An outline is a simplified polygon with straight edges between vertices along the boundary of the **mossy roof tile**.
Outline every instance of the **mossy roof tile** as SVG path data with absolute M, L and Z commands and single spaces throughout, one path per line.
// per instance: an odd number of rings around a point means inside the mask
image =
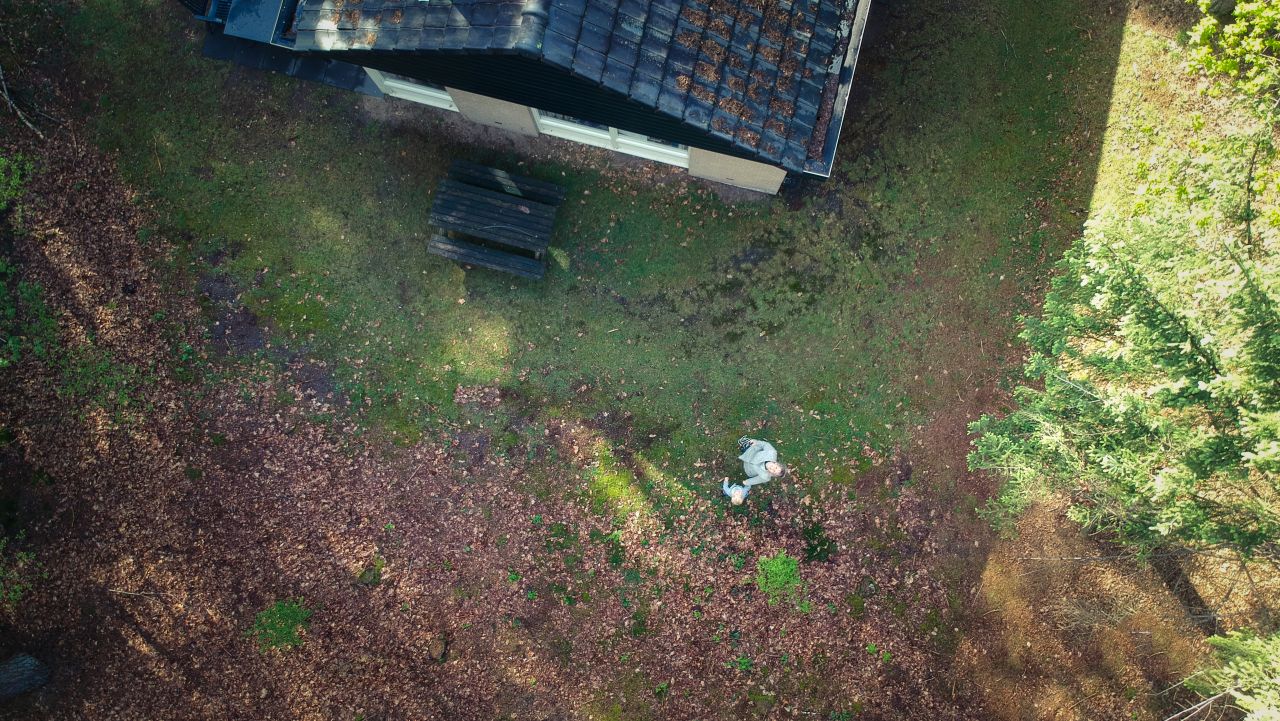
M 533 62 L 545 61 L 662 115 L 677 119 L 756 157 L 798 172 L 812 167 L 813 149 L 821 151 L 839 88 L 849 42 L 857 42 L 852 15 L 870 0 L 529 0 L 500 2 L 493 0 L 367 0 L 357 7 L 341 0 L 303 0 L 297 28 L 297 49 L 310 52 L 340 52 L 346 50 L 505 52 L 520 50 Z

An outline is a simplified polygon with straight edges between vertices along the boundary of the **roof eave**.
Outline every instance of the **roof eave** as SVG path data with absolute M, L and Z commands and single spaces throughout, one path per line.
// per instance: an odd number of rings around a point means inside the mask
M 870 8 L 871 0 L 859 0 L 850 31 L 850 40 L 842 63 L 830 122 L 827 127 L 822 159 L 807 161 L 804 174 L 825 178 L 830 177 L 834 164 L 836 152 L 855 71 Z
M 542 46 L 549 16 L 549 7 L 552 0 L 526 0 L 521 15 L 521 24 L 518 36 L 512 48 L 517 54 L 531 58 L 540 59 L 542 55 Z

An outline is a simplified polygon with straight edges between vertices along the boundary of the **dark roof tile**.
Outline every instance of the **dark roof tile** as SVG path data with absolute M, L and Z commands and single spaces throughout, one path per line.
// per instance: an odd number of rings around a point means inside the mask
M 805 79 L 800 84 L 800 91 L 797 97 L 798 102 L 806 104 L 815 107 L 819 106 L 824 92 L 824 87 L 811 79 Z
M 778 76 L 778 72 L 777 67 L 761 58 L 757 57 L 755 63 L 750 72 L 752 79 L 757 83 L 770 88 L 776 83 Z
M 572 40 L 576 38 L 581 27 L 581 19 L 558 7 L 554 6 L 549 10 L 548 31 L 557 33 Z M 546 39 L 544 37 L 544 46 Z
M 667 61 L 668 65 L 678 68 L 687 73 L 692 71 L 693 65 L 696 59 L 696 52 L 682 45 L 677 42 L 672 44 L 667 56 Z
M 736 129 L 741 120 L 735 115 L 730 113 L 722 108 L 717 108 L 713 111 L 710 123 L 710 130 L 712 134 L 726 141 L 732 141 Z
M 816 121 L 817 115 L 817 108 L 803 103 L 795 103 L 794 108 L 793 122 L 802 123 L 812 128 Z
M 615 37 L 638 43 L 642 40 L 644 33 L 645 25 L 643 20 L 626 15 L 619 15 L 614 26 L 614 33 Z
M 444 30 L 439 28 L 422 28 L 422 41 L 424 45 L 429 45 L 432 47 L 442 47 L 444 38 Z
M 498 27 L 493 28 L 493 40 L 490 48 L 512 48 L 519 38 L 520 28 L 517 24 L 512 26 Z
M 829 0 L 826 2 L 822 2 L 816 16 L 816 24 L 819 26 L 828 27 L 834 29 L 839 27 L 841 18 L 841 11 L 837 7 L 835 3 Z
M 524 3 L 514 2 L 505 2 L 500 5 L 494 25 L 516 26 L 520 25 L 522 15 L 525 8 Z
M 647 17 L 649 4 L 641 0 L 621 0 L 619 7 L 619 12 L 623 15 L 643 21 Z
M 494 37 L 497 31 L 491 27 L 471 27 L 469 29 L 466 47 L 470 49 L 482 50 L 491 47 L 494 43 Z
M 807 160 L 807 146 L 809 135 L 806 134 L 802 139 L 798 138 L 786 144 L 783 151 L 781 162 L 786 166 L 796 168 L 803 168 Z M 803 142 L 796 142 L 799 140 L 803 140 Z
M 552 64 L 567 70 L 572 68 L 576 43 L 573 39 L 564 36 L 558 33 L 548 31 L 544 37 L 542 50 L 544 59 Z
M 677 117 L 681 117 L 685 107 L 685 99 L 687 95 L 664 84 L 658 96 L 657 107 L 661 112 Z
M 830 58 L 831 54 L 829 50 L 824 51 L 817 43 L 809 43 L 806 59 L 806 64 L 815 75 L 825 75 L 830 64 Z
M 831 52 L 834 47 L 837 37 L 837 33 L 835 29 L 822 26 L 818 26 L 810 38 L 810 44 L 818 47 L 827 53 Z
M 661 78 L 664 72 L 665 62 L 665 48 L 653 49 L 647 44 L 639 50 L 636 62 L 637 72 L 654 78 Z
M 608 9 L 601 7 L 593 0 L 588 7 L 585 15 L 583 19 L 584 24 L 589 24 L 594 25 L 600 28 L 607 34 L 611 32 L 613 28 L 615 13 L 612 9 Z
M 672 35 L 675 29 L 678 12 L 659 6 L 655 3 L 651 8 L 646 24 L 649 30 L 663 34 L 668 37 Z
M 633 77 L 633 81 L 629 93 L 630 97 L 642 104 L 648 106 L 655 106 L 661 89 L 661 85 L 656 79 L 641 74 L 637 74 Z
M 605 58 L 603 54 L 579 45 L 575 55 L 572 68 L 575 73 L 594 83 L 599 83 L 604 70 Z
M 414 2 L 407 5 L 404 9 L 404 17 L 402 21 L 402 26 L 407 27 L 421 27 L 426 13 L 426 3 Z
M 492 25 L 496 20 L 498 13 L 498 5 L 490 3 L 482 3 L 475 6 L 471 14 L 470 22 L 472 26 L 483 25 Z
M 655 24 L 651 23 L 646 26 L 643 41 L 644 45 L 654 51 L 659 52 L 665 57 L 668 51 L 673 38 L 670 30 L 665 30 L 660 28 Z
M 448 50 L 460 50 L 465 47 L 469 29 L 464 27 L 451 27 L 443 28 L 443 37 L 439 47 Z
M 695 127 L 704 130 L 708 129 L 711 113 L 711 108 L 709 104 L 700 101 L 690 95 L 687 99 L 684 114 L 684 120 Z
M 611 57 L 606 59 L 605 68 L 602 78 L 602 84 L 607 88 L 625 94 L 631 86 L 631 79 L 634 73 L 634 68 L 630 65 L 619 62 Z
M 770 129 L 766 125 L 766 129 L 761 134 L 761 141 L 758 149 L 765 158 L 774 162 L 781 161 L 783 151 L 787 144 L 785 136 L 779 134 Z
M 578 52 L 587 49 L 602 54 L 608 51 L 610 43 L 610 35 L 608 31 L 591 24 L 583 23 L 580 34 L 578 38 Z
M 850 30 L 846 20 L 859 0 L 362 0 L 348 0 L 341 10 L 323 5 L 334 0 L 301 0 L 296 49 L 311 52 L 369 49 L 375 51 L 489 53 L 540 48 L 542 60 L 737 147 L 761 159 L 797 171 L 813 167 L 808 155 L 816 134 L 826 132 L 827 120 L 817 121 L 829 93 L 836 92 L 831 70 L 843 59 L 836 54 Z
M 560 9 L 579 19 L 585 12 L 587 4 L 587 0 L 552 0 L 552 7 Z
M 610 59 L 626 65 L 633 68 L 636 66 L 639 52 L 639 46 L 634 42 L 622 39 L 615 36 L 608 53 Z
M 424 12 L 423 23 L 425 27 L 436 28 L 442 28 L 448 26 L 451 13 L 451 8 L 447 6 L 433 4 L 425 7 Z
M 396 43 L 396 50 L 405 50 L 414 49 L 422 44 L 422 31 L 420 28 L 402 28 L 399 32 Z
M 687 93 L 692 86 L 692 79 L 690 75 L 673 66 L 668 66 L 662 79 L 662 84 L 666 87 L 677 91 L 681 93 Z

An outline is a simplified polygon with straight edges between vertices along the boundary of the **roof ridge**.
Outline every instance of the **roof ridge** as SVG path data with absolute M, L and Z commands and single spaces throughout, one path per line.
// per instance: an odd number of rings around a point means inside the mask
M 518 52 L 535 57 L 541 57 L 543 41 L 548 23 L 551 0 L 525 0 L 524 7 L 521 13 L 520 26 L 512 48 Z

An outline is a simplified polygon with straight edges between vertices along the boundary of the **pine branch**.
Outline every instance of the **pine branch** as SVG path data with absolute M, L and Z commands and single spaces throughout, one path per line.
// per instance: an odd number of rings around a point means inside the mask
M 1127 280 L 1131 282 L 1134 289 L 1138 291 L 1159 310 L 1164 317 L 1176 326 L 1197 356 L 1216 375 L 1220 375 L 1218 360 L 1200 342 L 1198 336 L 1188 321 L 1168 307 L 1148 285 L 1140 275 L 1136 273 L 1131 264 L 1122 258 L 1112 249 L 1108 247 L 1108 251 L 1114 260 L 1122 269 Z

